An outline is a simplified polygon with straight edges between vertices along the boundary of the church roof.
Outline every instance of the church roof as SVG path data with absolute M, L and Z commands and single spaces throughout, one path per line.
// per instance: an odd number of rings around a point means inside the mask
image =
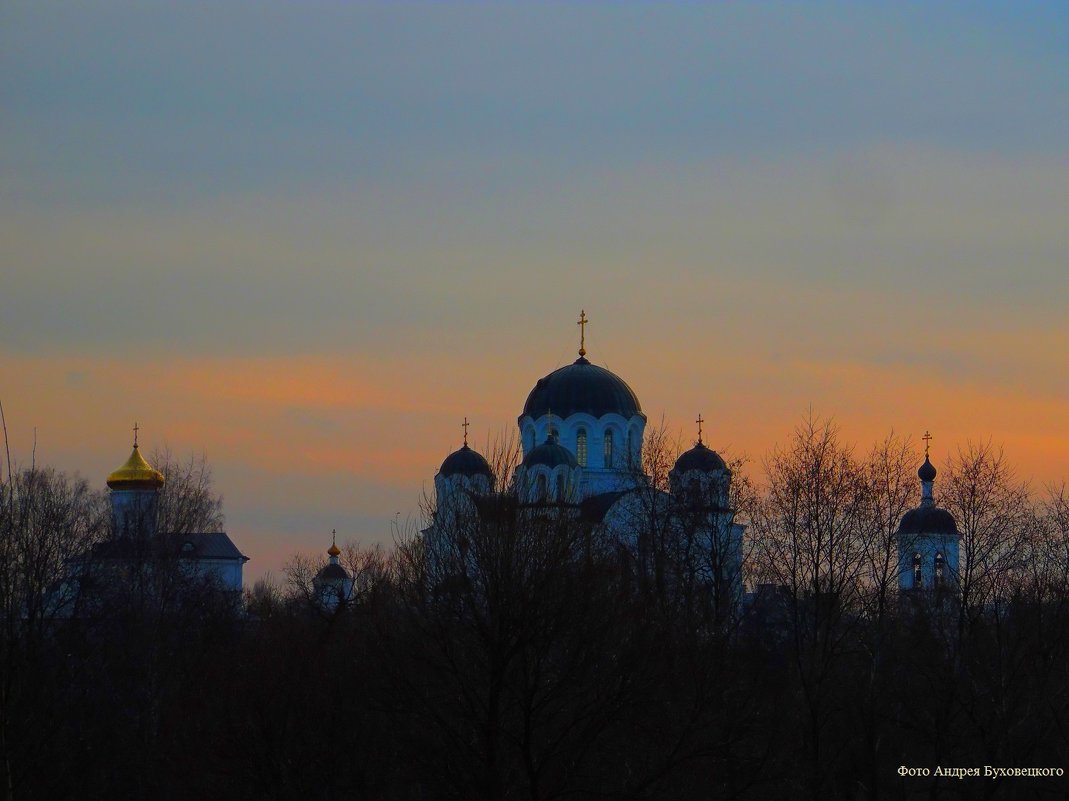
M 558 369 L 539 380 L 529 394 L 521 416 L 540 417 L 549 413 L 565 418 L 576 413 L 585 413 L 597 417 L 612 413 L 628 418 L 642 413 L 639 401 L 632 389 L 621 378 L 605 368 L 593 364 L 581 355 L 574 363 Z
M 197 558 L 204 559 L 240 559 L 244 561 L 249 560 L 239 550 L 226 533 L 222 532 L 189 534 L 176 537 L 184 546 L 188 543 L 193 546 L 192 554 Z
M 916 507 L 903 516 L 899 529 L 899 534 L 941 534 L 958 535 L 958 530 L 953 516 L 946 510 L 933 505 Z
M 110 474 L 107 479 L 107 485 L 112 489 L 157 489 L 164 484 L 164 476 L 147 462 L 141 454 L 137 444 L 135 443 L 131 454 L 125 463 Z
M 349 576 L 346 570 L 340 564 L 327 564 L 316 575 L 316 580 L 347 580 Z
M 583 521 L 591 523 L 601 523 L 609 510 L 628 491 L 613 491 L 587 497 L 580 503 L 580 516 Z
M 575 468 L 579 465 L 574 454 L 564 446 L 560 445 L 554 433 L 544 442 L 531 450 L 523 460 L 523 466 L 528 467 L 539 465 L 545 466 L 551 469 L 563 465 Z
M 694 470 L 706 472 L 721 471 L 726 471 L 728 468 L 723 458 L 715 451 L 710 449 L 699 441 L 694 447 L 680 455 L 675 464 L 673 470 L 682 473 Z
M 489 464 L 483 456 L 470 448 L 466 443 L 460 449 L 447 456 L 440 468 L 439 472 L 446 477 L 457 474 L 468 476 L 485 475 L 492 478 L 493 474 Z
M 121 538 L 105 541 L 94 547 L 89 558 L 108 559 L 146 559 L 156 557 L 177 557 L 183 559 L 237 560 L 248 561 L 248 557 L 243 555 L 225 532 L 211 532 L 207 533 L 173 534 L 162 534 L 147 541 L 129 538 Z

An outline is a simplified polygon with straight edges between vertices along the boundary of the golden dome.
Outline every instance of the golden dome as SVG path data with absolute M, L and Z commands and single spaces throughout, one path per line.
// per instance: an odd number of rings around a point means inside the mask
M 336 557 L 341 554 L 341 550 L 337 547 L 336 543 L 332 543 L 332 545 L 327 552 L 329 556 Z
M 107 481 L 108 486 L 113 489 L 158 489 L 164 484 L 164 475 L 149 464 L 140 453 L 137 445 L 135 444 L 132 453 L 126 462 L 108 476 Z

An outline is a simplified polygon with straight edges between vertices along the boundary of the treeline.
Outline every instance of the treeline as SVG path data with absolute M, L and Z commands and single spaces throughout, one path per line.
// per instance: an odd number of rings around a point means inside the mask
M 1061 490 L 1034 498 L 991 446 L 968 446 L 941 467 L 935 494 L 958 521 L 963 563 L 949 592 L 902 595 L 898 590 L 897 522 L 919 500 L 918 455 L 910 443 L 892 436 L 863 455 L 843 445 L 834 427 L 810 419 L 766 459 L 760 487 L 735 474 L 732 521 L 747 525 L 744 577 L 752 593 L 745 604 L 727 603 L 712 577 L 718 567 L 716 538 L 687 516 L 667 519 L 655 500 L 672 460 L 654 447 L 647 452 L 650 516 L 621 541 L 563 508 L 527 508 L 506 494 L 482 504 L 479 516 L 445 521 L 447 545 L 431 552 L 415 532 L 387 551 L 348 547 L 342 562 L 354 577 L 353 595 L 334 610 L 319 603 L 313 562 L 295 560 L 282 587 L 259 581 L 240 602 L 168 562 L 132 567 L 74 615 L 58 614 L 56 581 L 76 558 L 109 534 L 103 497 L 50 469 L 14 472 L 0 486 L 0 598 L 4 615 L 0 640 L 0 798 L 261 799 L 694 799 L 1065 798 L 1065 778 L 983 777 L 983 766 L 1066 768 L 1069 758 L 1069 503 Z M 199 526 L 220 522 L 218 501 L 192 463 L 190 477 L 208 511 L 182 497 L 181 471 L 167 473 L 174 504 Z M 981 777 L 936 776 L 937 769 L 981 767 Z M 498 458 L 499 486 L 507 486 L 509 458 Z M 902 776 L 901 766 L 932 774 Z

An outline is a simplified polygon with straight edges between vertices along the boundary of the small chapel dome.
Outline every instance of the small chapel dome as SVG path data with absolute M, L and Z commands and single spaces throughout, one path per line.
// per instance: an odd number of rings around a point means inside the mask
M 339 562 L 341 551 L 336 545 L 336 529 L 332 534 L 332 543 L 327 552 L 329 557 L 328 564 L 319 570 L 313 580 L 313 584 L 321 602 L 325 607 L 332 609 L 350 600 L 353 586 L 352 578 L 348 572 Z
M 922 481 L 932 481 L 936 478 L 937 472 L 936 468 L 931 463 L 927 454 L 925 457 L 925 461 L 919 469 L 917 474 Z
M 524 459 L 522 465 L 527 468 L 539 465 L 552 469 L 564 465 L 573 468 L 579 466 L 576 457 L 570 450 L 559 444 L 556 432 L 552 432 L 547 440 L 530 451 Z
M 447 456 L 440 468 L 439 473 L 445 477 L 459 474 L 470 477 L 478 475 L 484 475 L 492 479 L 493 475 L 490 465 L 482 455 L 472 449 L 465 443 L 460 449 Z
M 604 368 L 593 364 L 582 355 L 573 363 L 558 369 L 539 380 L 528 396 L 522 414 L 538 419 L 552 410 L 554 415 L 565 418 L 577 413 L 585 413 L 597 418 L 610 414 L 617 414 L 627 419 L 642 414 L 640 403 L 633 390 L 619 376 Z
M 140 453 L 138 446 L 135 442 L 131 455 L 125 463 L 110 474 L 107 479 L 107 485 L 114 490 L 145 489 L 159 489 L 165 483 L 163 474 L 151 466 Z
M 918 470 L 918 476 L 922 483 L 922 496 L 920 506 L 907 512 L 902 518 L 899 528 L 899 534 L 943 534 L 956 536 L 959 534 L 954 517 L 950 512 L 935 505 L 932 495 L 932 484 L 937 472 L 926 451 L 925 461 Z
M 727 465 L 723 458 L 715 451 L 709 448 L 699 441 L 694 447 L 680 455 L 675 464 L 673 470 L 682 473 L 694 470 L 706 472 L 728 471 Z

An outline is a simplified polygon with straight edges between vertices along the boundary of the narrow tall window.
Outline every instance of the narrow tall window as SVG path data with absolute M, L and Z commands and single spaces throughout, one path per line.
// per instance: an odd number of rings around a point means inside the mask
M 922 586 L 922 561 L 920 553 L 915 553 L 913 556 L 913 588 L 919 588 Z
M 565 483 L 563 474 L 557 474 L 556 481 L 556 501 L 559 503 L 563 503 L 565 499 Z
M 577 432 L 577 450 L 576 452 L 578 464 L 583 467 L 587 467 L 587 433 L 585 429 L 580 428 Z
M 604 465 L 607 469 L 613 466 L 614 456 L 614 433 L 612 429 L 607 429 L 604 434 Z
M 536 500 L 543 502 L 548 499 L 548 495 L 547 478 L 545 474 L 541 474 L 537 476 L 536 493 Z
M 934 561 L 934 583 L 936 587 L 941 587 L 944 583 L 944 557 L 941 552 L 937 552 Z

